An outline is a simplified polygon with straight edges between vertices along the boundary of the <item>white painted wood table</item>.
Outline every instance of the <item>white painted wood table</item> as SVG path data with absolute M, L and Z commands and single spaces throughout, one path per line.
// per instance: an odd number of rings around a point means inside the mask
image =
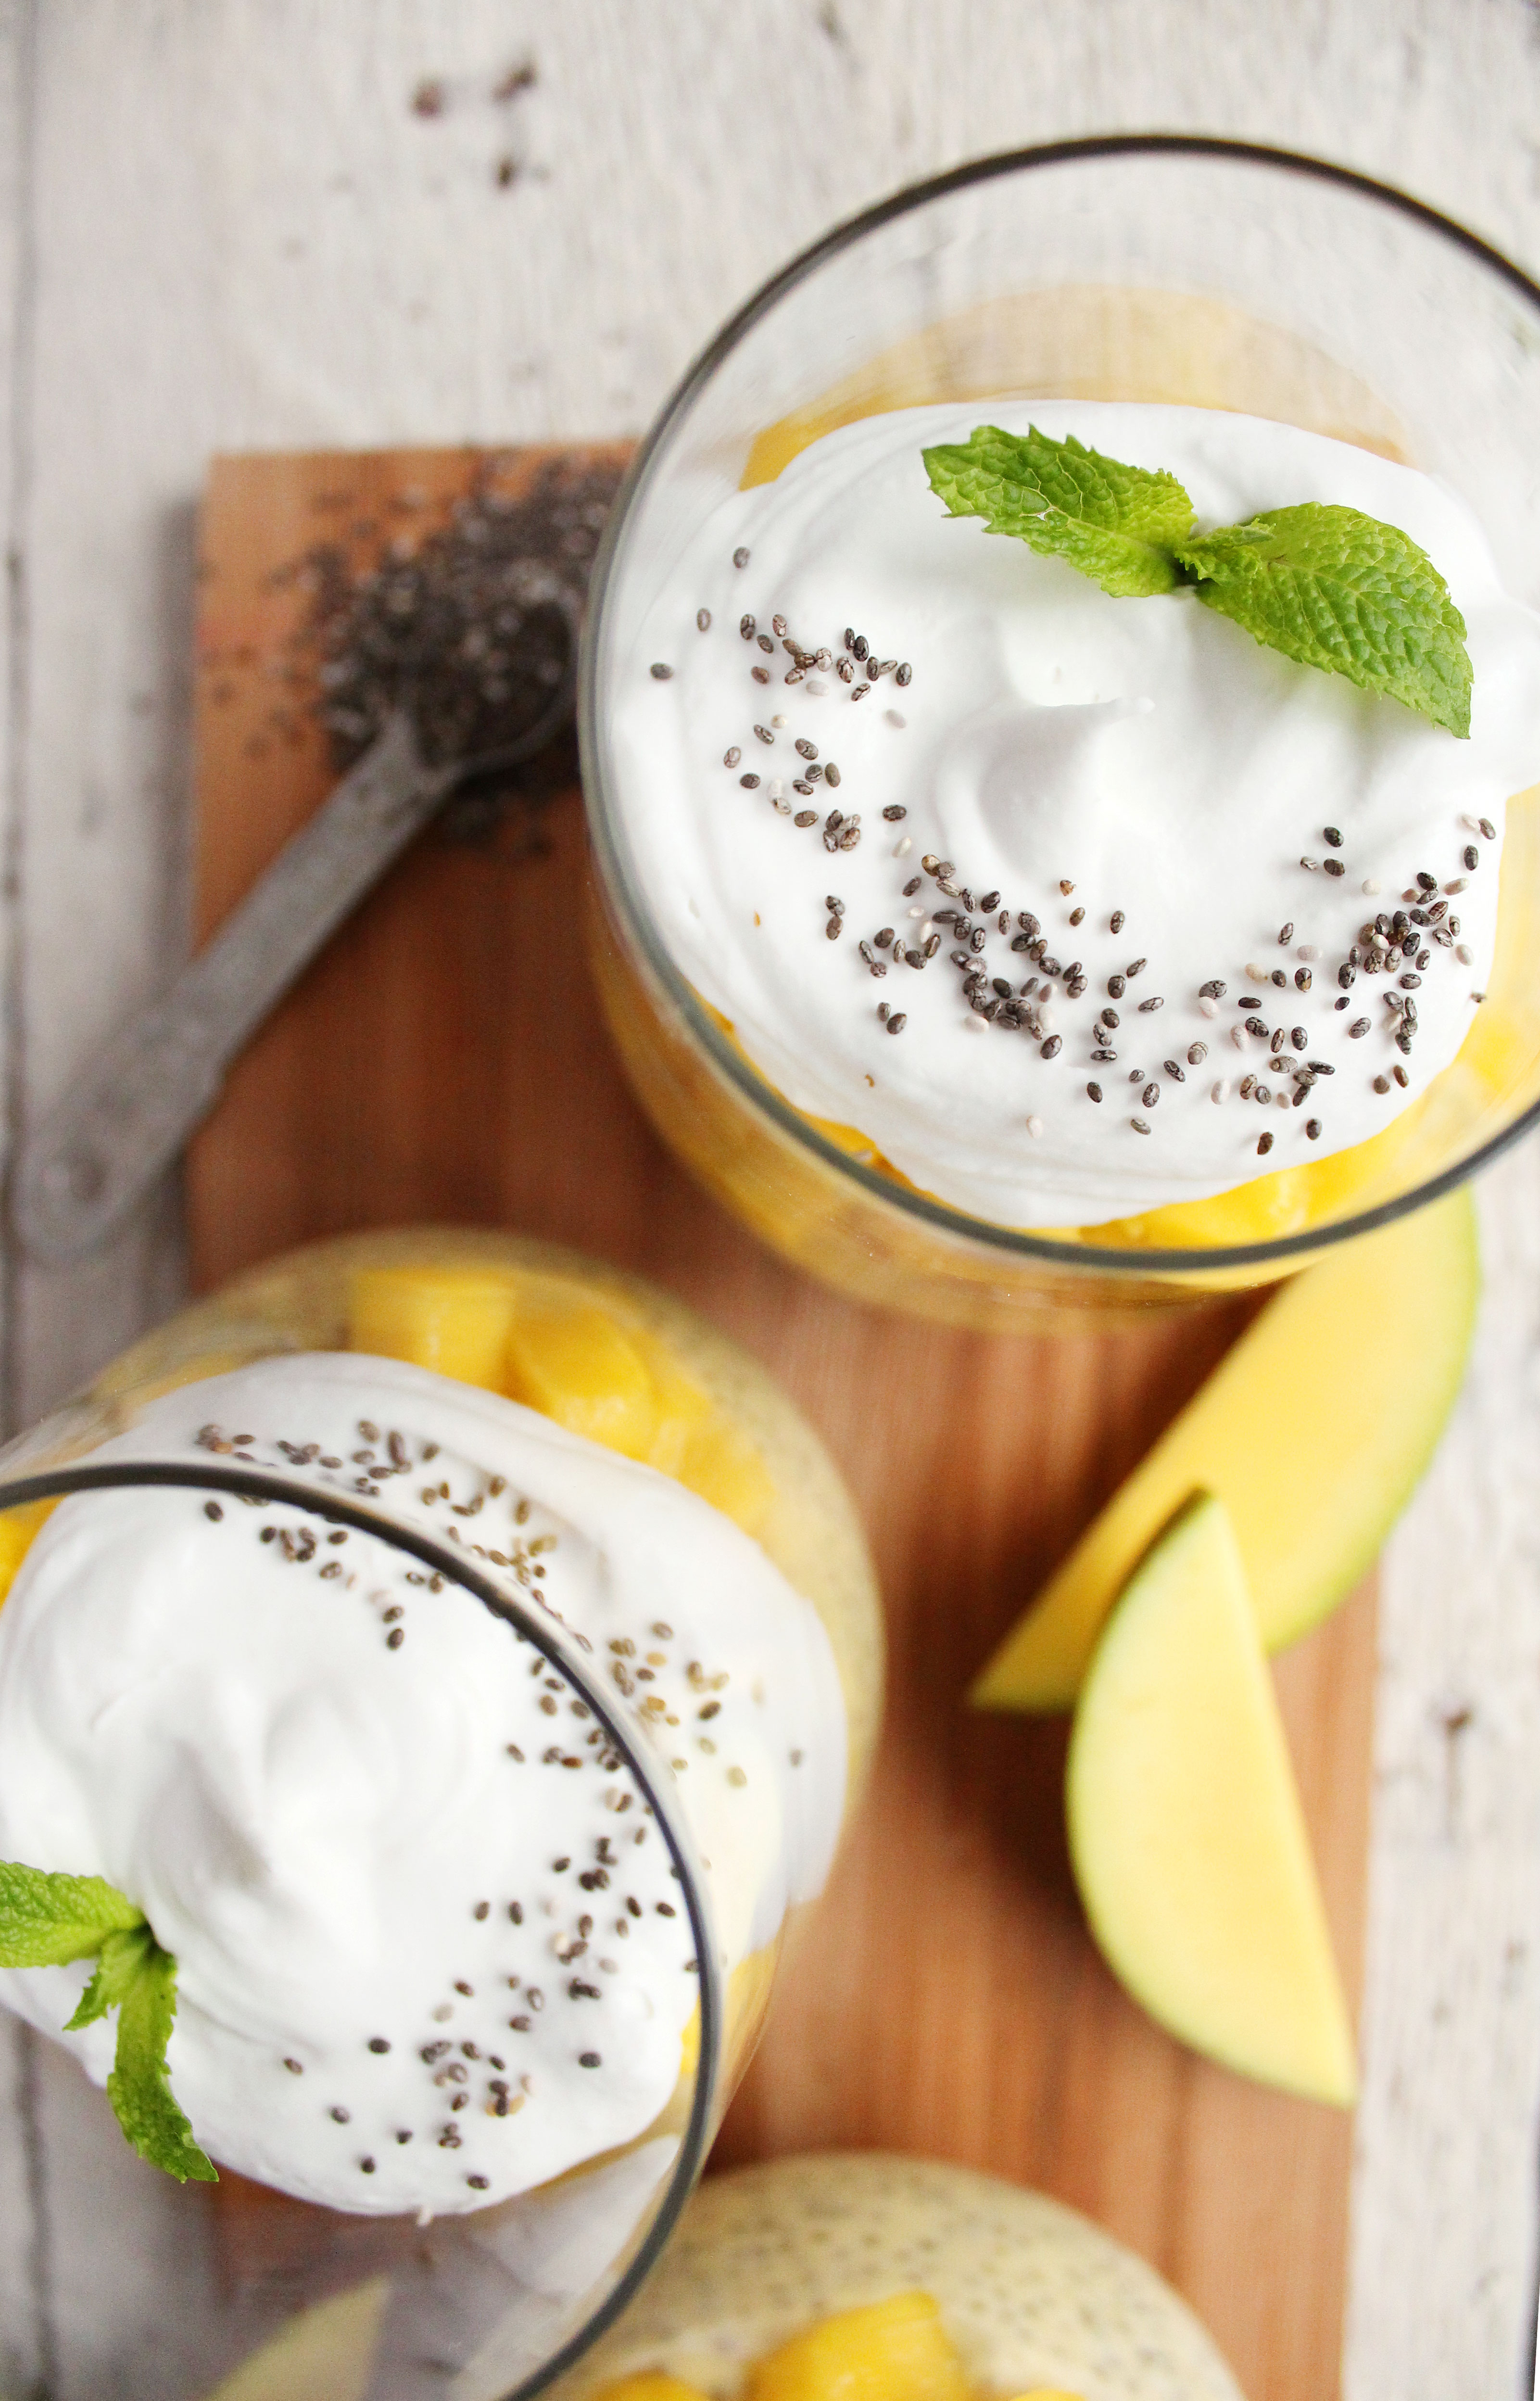
M 762 275 L 833 220 L 901 183 L 990 149 L 1122 126 L 1231 132 L 1328 154 L 1418 192 L 1540 269 L 1540 12 L 1531 0 L 0 0 L 0 509 L 8 570 L 0 664 L 3 1125 L 10 1146 L 126 1009 L 161 987 L 184 947 L 192 508 L 214 449 L 610 436 L 640 429 L 695 347 Z M 1540 1431 L 1540 1153 L 1530 1144 L 1485 1181 L 1488 1302 L 1470 1382 L 1438 1462 L 1390 1546 L 1383 1579 L 1368 1972 L 1344 2390 L 1348 2401 L 1506 2401 L 1527 2390 L 1533 2340 L 1540 2055 L 1540 1530 L 1533 1507 Z M 166 2308 L 116 2275 L 106 2192 L 94 2225 L 60 2224 L 24 2136 L 44 2065 L 8 2025 L 0 2035 L 0 2393 L 87 2401 L 89 2343 L 63 2330 Z M 4 1258 L 0 1374 L 10 1424 L 36 1416 L 176 1300 L 180 1275 L 177 1196 L 169 1185 L 100 1262 L 65 1273 Z M 493 88 L 527 61 L 536 79 L 499 101 Z

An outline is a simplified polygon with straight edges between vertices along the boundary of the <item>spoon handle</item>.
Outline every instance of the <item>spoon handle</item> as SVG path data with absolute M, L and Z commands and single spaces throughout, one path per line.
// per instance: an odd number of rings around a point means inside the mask
M 21 1146 L 12 1187 L 10 1217 L 28 1254 L 49 1265 L 76 1259 L 99 1247 L 145 1192 L 211 1107 L 232 1059 L 343 919 L 435 811 L 455 777 L 454 769 L 423 765 L 406 716 L 397 713 L 343 778 L 318 814 L 297 833 L 166 995 L 137 1014 L 101 1050 Z

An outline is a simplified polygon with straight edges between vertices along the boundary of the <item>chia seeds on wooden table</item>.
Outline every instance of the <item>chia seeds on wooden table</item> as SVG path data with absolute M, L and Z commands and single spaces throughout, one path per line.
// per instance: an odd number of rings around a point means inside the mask
M 341 773 L 374 742 L 392 710 L 407 707 L 428 762 L 480 756 L 515 744 L 547 710 L 571 667 L 570 649 L 598 542 L 622 472 L 620 464 L 552 460 L 514 496 L 498 488 L 494 453 L 443 526 L 416 543 L 400 537 L 361 572 L 341 545 L 318 546 L 307 561 L 316 592 L 306 645 L 317 658 L 318 710 Z M 445 804 L 439 826 L 452 840 L 485 840 L 514 804 L 525 817 L 525 845 L 538 842 L 538 810 L 576 775 L 569 730 L 526 764 L 473 778 Z

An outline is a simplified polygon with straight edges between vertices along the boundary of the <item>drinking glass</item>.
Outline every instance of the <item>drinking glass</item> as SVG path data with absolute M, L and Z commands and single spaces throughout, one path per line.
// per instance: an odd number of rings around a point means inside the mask
M 898 1176 L 857 1128 L 812 1120 L 760 1076 L 670 955 L 638 873 L 612 732 L 613 699 L 648 608 L 706 515 L 737 487 L 771 479 L 811 440 L 862 417 L 927 403 L 1042 397 L 1155 402 L 1234 410 L 1318 432 L 1407 461 L 1451 485 L 1481 522 L 1510 595 L 1540 604 L 1540 290 L 1489 245 L 1407 196 L 1322 161 L 1217 139 L 1135 135 L 1062 144 L 980 161 L 899 194 L 838 228 L 772 279 L 721 330 L 670 399 L 632 467 L 593 577 L 581 680 L 580 730 L 593 863 L 591 948 L 613 1036 L 642 1106 L 693 1175 L 777 1250 L 838 1290 L 947 1322 L 993 1329 L 1053 1330 L 1276 1281 L 1315 1255 L 1444 1192 L 1521 1133 L 1540 1108 L 1540 990 L 1531 937 L 1540 910 L 1540 794 L 1519 795 L 1507 812 L 1497 953 L 1484 1004 L 1459 1055 L 1386 1133 L 1220 1196 L 1099 1225 L 1029 1232 L 968 1215 Z
M 48 1511 L 68 1496 L 139 1487 L 182 1488 L 203 1497 L 211 1513 L 279 1508 L 278 1533 L 298 1509 L 321 1541 L 327 1529 L 375 1536 L 413 1570 L 413 1612 L 474 1601 L 544 1668 L 555 1715 L 593 1719 L 617 1825 L 655 1822 L 677 1881 L 679 1964 L 700 1985 L 674 2095 L 646 2133 L 520 2196 L 457 2216 L 367 2216 L 317 2206 L 222 2169 L 218 2184 L 179 2186 L 130 2154 L 107 2101 L 61 2049 L 37 2043 L 30 2054 L 32 2180 L 54 2249 L 32 2298 L 84 2383 L 157 2401 L 491 2401 L 535 2393 L 574 2362 L 623 2308 L 668 2241 L 762 2025 L 777 1958 L 799 1908 L 725 1977 L 701 1856 L 664 1760 L 615 1665 L 541 1604 L 528 1567 L 484 1546 L 440 1533 L 424 1527 L 415 1490 L 293 1447 L 279 1466 L 213 1426 L 222 1376 L 266 1359 L 348 1349 L 349 1296 L 361 1270 L 431 1270 L 495 1289 L 500 1280 L 559 1283 L 647 1330 L 667 1358 L 751 1442 L 768 1484 L 758 1541 L 818 1612 L 833 1648 L 849 1724 L 848 1812 L 870 1762 L 882 1671 L 879 1607 L 854 1508 L 817 1438 L 758 1365 L 665 1294 L 558 1247 L 498 1235 L 428 1228 L 322 1242 L 243 1276 L 136 1344 L 89 1389 L 0 1453 L 0 1598 Z M 91 2288 L 102 2274 L 121 2291 L 110 2309 Z M 183 1394 L 174 1434 L 157 1403 Z M 69 2230 L 92 2230 L 88 2268 Z

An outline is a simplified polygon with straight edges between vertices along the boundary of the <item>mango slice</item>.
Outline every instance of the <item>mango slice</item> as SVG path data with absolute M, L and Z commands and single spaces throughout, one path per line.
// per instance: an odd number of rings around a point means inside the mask
M 59 1504 L 58 1499 L 48 1499 L 16 1506 L 0 1514 L 0 1605 L 7 1597 L 26 1554 L 42 1525 Z
M 389 2291 L 389 2277 L 379 2275 L 305 2310 L 278 2336 L 239 2365 L 209 2396 L 209 2401 L 363 2401 Z
M 636 1346 L 606 1310 L 579 1297 L 522 1296 L 508 1336 L 504 1390 L 564 1426 L 635 1460 L 646 1460 L 658 1432 L 659 1406 L 656 1385 Z
M 1150 1543 L 1195 1489 L 1215 1491 L 1229 1510 L 1264 1647 L 1277 1650 L 1327 1616 L 1367 1570 L 1429 1461 L 1463 1379 L 1480 1285 L 1474 1205 L 1465 1189 L 1334 1251 L 1283 1287 L 1102 1511 L 976 1681 L 970 1696 L 979 1708 L 1052 1712 L 1071 1707 L 1107 1612 Z M 1395 1329 L 1411 1323 L 1416 1337 L 1402 1343 Z
M 826 2318 L 792 2339 L 751 2368 L 744 2386 L 746 2401 L 969 2401 L 969 2388 L 958 2357 L 943 2327 L 937 2304 L 929 2294 L 910 2291 Z
M 511 1278 L 472 1269 L 374 1267 L 356 1271 L 350 1288 L 349 1347 L 356 1351 L 406 1361 L 470 1384 L 501 1390 L 509 1337 L 516 1304 L 516 1287 Z
M 707 2397 L 696 2387 L 664 2371 L 651 2370 L 632 2374 L 604 2387 L 593 2397 L 593 2401 L 707 2401 Z
M 1154 2019 L 1189 2045 L 1243 2074 L 1323 2102 L 1348 2106 L 1355 2095 L 1354 2045 L 1304 1822 L 1238 1544 L 1222 1502 L 1206 1493 L 1192 1501 L 1150 1552 L 1116 1604 L 1095 1653 L 1076 1712 L 1066 1774 L 1070 1856 L 1089 1922 L 1111 1970 Z

